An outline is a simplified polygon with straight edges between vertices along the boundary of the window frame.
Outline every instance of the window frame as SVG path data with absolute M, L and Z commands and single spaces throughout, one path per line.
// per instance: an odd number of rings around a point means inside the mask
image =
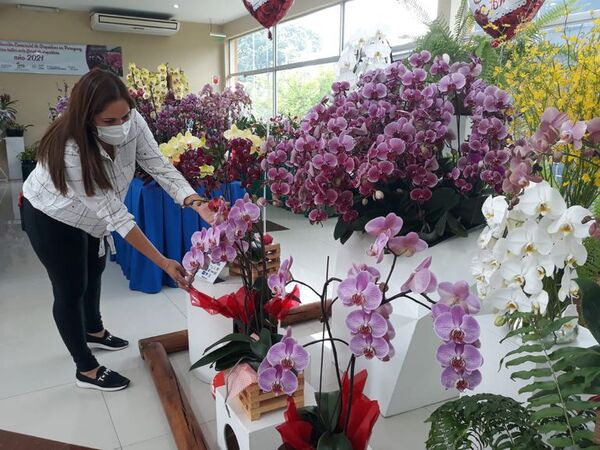
M 237 39 L 250 35 L 254 33 L 263 31 L 255 29 L 245 33 L 231 37 L 227 40 L 226 47 L 226 57 L 228 73 L 226 77 L 227 84 L 234 78 L 240 78 L 268 73 L 272 73 L 272 87 L 273 91 L 272 98 L 273 103 L 272 108 L 272 113 L 274 117 L 278 112 L 277 107 L 278 103 L 277 90 L 278 73 L 283 71 L 300 68 L 334 63 L 338 62 L 343 50 L 346 32 L 345 28 L 346 4 L 355 0 L 338 0 L 337 2 L 329 3 L 318 8 L 307 11 L 289 18 L 280 23 L 284 23 L 304 17 L 332 7 L 339 6 L 340 10 L 340 23 L 338 37 L 339 41 L 338 54 L 334 56 L 309 60 L 300 62 L 282 65 L 278 65 L 277 54 L 278 26 L 273 26 L 272 53 L 272 66 L 249 71 L 231 72 L 232 46 L 232 42 Z M 405 54 L 410 52 L 414 46 L 414 42 L 410 42 L 392 47 L 392 55 Z M 437 18 L 443 12 L 442 3 L 446 0 L 438 0 Z

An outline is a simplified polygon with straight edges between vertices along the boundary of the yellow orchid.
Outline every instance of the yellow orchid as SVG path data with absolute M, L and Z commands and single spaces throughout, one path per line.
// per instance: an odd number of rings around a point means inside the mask
M 199 173 L 200 178 L 204 178 L 215 175 L 214 174 L 215 170 L 214 166 L 205 164 L 200 167 L 200 175 Z
M 252 148 L 251 153 L 260 153 L 265 140 L 258 136 L 253 134 L 249 129 L 240 130 L 237 125 L 233 124 L 231 128 L 224 132 L 223 136 L 229 141 L 236 139 L 246 139 L 252 142 Z

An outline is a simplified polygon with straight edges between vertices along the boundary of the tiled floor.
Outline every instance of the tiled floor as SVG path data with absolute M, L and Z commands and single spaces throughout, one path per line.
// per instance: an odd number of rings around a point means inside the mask
M 51 314 L 52 292 L 44 270 L 33 254 L 26 236 L 21 230 L 14 202 L 21 185 L 0 183 L 0 328 L 0 428 L 100 449 L 155 450 L 168 450 L 176 448 L 152 382 L 134 344 L 141 338 L 186 328 L 186 295 L 181 291 L 166 289 L 154 296 L 130 291 L 117 265 L 109 262 L 103 281 L 103 314 L 107 327 L 116 334 L 127 338 L 133 343 L 126 351 L 99 353 L 100 362 L 134 380 L 131 387 L 122 392 L 112 393 L 78 390 L 74 384 L 74 367 L 56 331 Z M 294 254 L 296 277 L 318 284 L 324 277 L 327 255 L 331 256 L 330 267 L 335 267 L 336 244 L 332 238 L 333 222 L 323 227 L 310 227 L 305 219 L 282 211 L 272 211 L 270 219 L 291 229 L 274 234 L 282 246 L 283 256 Z M 378 421 L 372 443 L 373 450 L 423 450 L 428 428 L 424 421 L 436 406 Z M 172 362 L 188 395 L 211 447 L 216 448 L 215 410 L 209 387 L 188 373 L 189 357 L 187 353 L 172 355 Z M 296 329 L 296 335 L 305 336 L 318 332 L 319 324 L 306 324 Z

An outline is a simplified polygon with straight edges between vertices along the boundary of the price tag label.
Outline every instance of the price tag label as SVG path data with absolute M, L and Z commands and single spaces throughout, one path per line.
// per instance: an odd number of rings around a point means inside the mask
M 211 284 L 215 284 L 216 281 L 226 265 L 226 262 L 215 264 L 217 263 L 211 263 L 209 267 L 205 270 L 198 272 L 197 277 L 202 280 Z

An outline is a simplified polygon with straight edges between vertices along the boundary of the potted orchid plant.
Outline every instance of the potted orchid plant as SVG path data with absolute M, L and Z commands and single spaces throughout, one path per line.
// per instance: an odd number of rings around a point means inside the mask
M 381 274 L 376 264 L 356 264 L 344 278 L 329 277 L 320 291 L 292 277 L 289 264 L 284 264 L 280 271 L 269 278 L 269 286 L 274 296 L 282 296 L 288 284 L 302 284 L 311 290 L 321 304 L 323 323 L 323 338 L 307 343 L 304 347 L 320 344 L 322 353 L 327 343 L 331 348 L 338 390 L 333 392 L 323 392 L 323 357 L 320 357 L 319 388 L 315 395 L 316 405 L 297 408 L 293 398 L 289 399 L 284 423 L 277 428 L 284 443 L 282 450 L 318 449 L 342 449 L 365 450 L 379 414 L 378 402 L 367 397 L 364 392 L 367 381 L 367 370 L 356 372 L 359 359 L 390 361 L 394 356 L 395 329 L 391 321 L 392 303 L 401 300 L 414 302 L 433 312 L 435 333 L 443 342 L 437 352 L 437 358 L 443 369 L 441 380 L 444 387 L 461 391 L 474 389 L 481 381 L 480 368 L 483 361 L 478 349 L 480 328 L 473 315 L 480 310 L 480 300 L 470 292 L 466 282 L 450 283 L 439 283 L 429 268 L 431 261 L 427 258 L 412 272 L 398 293 L 388 284 L 395 271 L 396 264 L 426 249 L 428 245 L 413 232 L 399 237 L 404 220 L 392 213 L 387 216 L 374 219 L 365 226 L 374 241 L 379 253 L 373 255 L 374 261 L 381 261 L 382 253 L 387 252 L 393 255 L 394 263 L 388 274 Z M 262 390 L 287 393 L 293 386 L 293 379 L 286 380 L 285 367 L 296 367 L 295 352 L 290 346 L 286 352 L 280 343 L 272 347 L 258 369 L 258 381 Z M 329 320 L 329 297 L 345 306 L 346 334 L 350 337 L 334 336 Z M 349 346 L 351 353 L 349 361 L 342 363 L 338 350 L 339 345 Z M 430 297 L 435 291 L 441 296 L 438 303 Z M 304 352 L 298 352 L 299 362 L 304 367 Z
M 363 75 L 353 90 L 348 82 L 334 82 L 332 99 L 326 98 L 308 113 L 295 137 L 283 141 L 267 154 L 267 181 L 274 195 L 287 198 L 286 203 L 294 213 L 307 213 L 311 223 L 323 222 L 331 215 L 339 216 L 334 236 L 344 244 L 355 231 L 364 231 L 365 223 L 389 211 L 403 216 L 405 224 L 403 233 L 416 232 L 427 242 L 433 244 L 454 235 L 466 236 L 467 230 L 484 223 L 480 210 L 489 189 L 500 193 L 509 155 L 505 150 L 509 138 L 508 125 L 512 119 L 512 102 L 506 92 L 487 84 L 480 78 L 482 67 L 478 60 L 453 63 L 446 58 L 424 51 L 412 55 L 406 63 L 396 62 L 384 68 L 370 71 Z M 469 136 L 460 135 L 465 114 L 470 116 L 472 130 Z M 457 121 L 457 131 L 452 130 L 453 121 Z

